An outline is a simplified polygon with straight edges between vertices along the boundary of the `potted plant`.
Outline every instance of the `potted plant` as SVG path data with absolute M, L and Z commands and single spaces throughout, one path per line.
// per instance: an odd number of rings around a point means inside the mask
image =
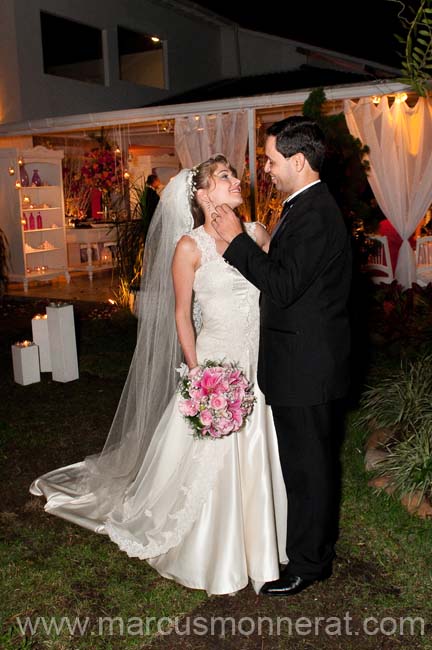
M 137 295 L 139 290 L 142 268 L 142 263 L 145 241 L 151 218 L 147 210 L 146 199 L 147 188 L 144 181 L 130 184 L 130 196 L 133 207 L 130 217 L 124 220 L 115 223 L 117 239 L 116 256 L 116 262 L 119 278 L 119 288 L 117 298 L 119 303 L 124 306 L 130 306 L 132 311 L 135 311 Z

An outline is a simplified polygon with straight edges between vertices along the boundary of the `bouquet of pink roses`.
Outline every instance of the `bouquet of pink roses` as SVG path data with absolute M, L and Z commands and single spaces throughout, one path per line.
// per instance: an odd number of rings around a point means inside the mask
M 210 361 L 205 362 L 189 371 L 184 372 L 179 384 L 179 391 L 182 398 L 179 405 L 179 410 L 189 423 L 194 432 L 195 437 L 203 437 L 220 438 L 230 434 L 242 428 L 248 415 L 252 412 L 255 400 L 251 384 L 246 377 L 241 369 L 234 363 Z

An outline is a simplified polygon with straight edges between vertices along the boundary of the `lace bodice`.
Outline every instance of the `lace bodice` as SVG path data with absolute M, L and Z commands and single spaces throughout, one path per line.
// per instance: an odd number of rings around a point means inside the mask
M 194 286 L 195 297 L 201 311 L 202 325 L 197 340 L 197 353 L 199 362 L 209 359 L 220 360 L 224 358 L 235 361 L 244 366 L 256 366 L 259 334 L 259 290 L 251 284 L 217 252 L 215 240 L 200 226 L 189 234 L 196 242 L 201 254 L 201 264 L 196 272 Z M 246 229 L 249 235 L 255 239 L 256 223 L 246 223 Z

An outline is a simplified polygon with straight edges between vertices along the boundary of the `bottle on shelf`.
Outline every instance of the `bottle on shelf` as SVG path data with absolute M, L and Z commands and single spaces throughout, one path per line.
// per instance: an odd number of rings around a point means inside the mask
M 38 187 L 42 185 L 42 181 L 39 175 L 38 170 L 39 169 L 34 169 L 33 172 L 31 184 Z
M 28 226 L 27 217 L 25 213 L 24 212 L 21 221 L 23 228 L 24 231 L 26 231 L 28 230 Z
M 35 221 L 33 213 L 31 212 L 29 217 L 29 221 L 28 226 L 30 230 L 34 230 L 35 228 Z
M 39 211 L 36 218 L 36 225 L 38 229 L 42 229 L 43 228 L 42 217 Z
M 21 187 L 25 187 L 29 186 L 29 177 L 26 170 L 24 163 L 19 166 L 20 172 L 20 179 Z

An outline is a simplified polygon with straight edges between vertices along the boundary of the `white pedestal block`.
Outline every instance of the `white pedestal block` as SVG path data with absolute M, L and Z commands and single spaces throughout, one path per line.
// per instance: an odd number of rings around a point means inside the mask
M 38 346 L 32 342 L 26 341 L 24 342 L 15 344 L 11 346 L 14 377 L 15 382 L 24 385 L 35 383 L 40 381 L 39 359 Z
M 33 340 L 37 345 L 39 349 L 40 372 L 51 372 L 52 370 L 48 330 L 48 325 L 47 316 L 38 316 L 32 317 L 32 326 Z
M 58 304 L 60 305 L 50 305 L 46 307 L 48 326 L 48 332 L 51 362 L 52 368 L 52 377 L 54 381 L 65 382 L 76 380 L 79 376 L 76 341 L 74 324 L 73 305 Z

